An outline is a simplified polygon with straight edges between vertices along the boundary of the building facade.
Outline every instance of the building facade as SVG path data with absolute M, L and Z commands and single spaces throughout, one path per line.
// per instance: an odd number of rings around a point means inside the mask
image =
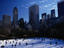
M 13 13 L 13 26 L 15 29 L 18 24 L 18 9 L 15 7 L 14 6 Z
M 47 14 L 47 20 L 51 19 L 51 15 L 49 14 Z
M 0 27 L 2 27 L 2 20 L 0 20 Z
M 51 18 L 55 18 L 55 9 L 54 9 L 52 10 L 51 11 Z
M 3 32 L 5 33 L 9 33 L 10 35 L 11 31 L 11 16 L 5 15 L 3 15 Z
M 46 21 L 47 17 L 46 13 L 43 13 L 42 16 L 42 22 Z
M 64 1 L 60 2 L 59 2 L 57 6 L 58 6 L 58 15 L 59 17 L 64 16 Z
M 39 29 L 39 6 L 35 4 L 33 6 L 29 7 L 29 22 L 32 26 L 32 29 L 37 29 L 35 30 Z

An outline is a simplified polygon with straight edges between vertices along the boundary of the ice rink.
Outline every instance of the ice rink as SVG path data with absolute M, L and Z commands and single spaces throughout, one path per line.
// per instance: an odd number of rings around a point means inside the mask
M 16 39 L 4 40 L 0 40 L 0 48 L 64 48 L 64 40 L 53 39 L 45 38 L 30 38 L 28 39 Z

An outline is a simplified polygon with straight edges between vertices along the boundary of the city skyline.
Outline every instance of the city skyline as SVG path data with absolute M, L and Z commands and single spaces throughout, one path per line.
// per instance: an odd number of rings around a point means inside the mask
M 7 0 L 2 0 L 4 1 L 0 0 L 1 1 L 0 4 L 1 2 L 0 6 L 1 4 L 0 9 L 0 40 L 1 38 L 3 42 L 4 41 L 8 39 L 9 40 L 10 39 L 14 39 L 14 40 L 18 39 L 22 39 L 20 41 L 22 42 L 23 41 L 24 43 L 25 39 L 34 39 L 32 38 L 37 39 L 35 38 L 40 39 L 42 39 L 37 42 L 36 43 L 37 44 L 42 43 L 42 41 L 44 41 L 43 44 L 47 44 L 48 44 L 48 42 L 46 43 L 45 43 L 45 39 L 47 42 L 48 38 L 51 40 L 49 41 L 53 40 L 55 41 L 55 43 L 51 42 L 49 42 L 49 46 L 50 45 L 54 45 L 56 48 L 58 44 L 60 47 L 60 43 L 54 40 L 55 39 L 57 40 L 58 39 L 62 40 L 60 41 L 64 40 L 64 0 L 59 1 L 61 0 L 34 0 L 36 1 L 32 0 L 27 0 L 29 1 L 23 0 L 9 0 L 11 1 Z M 19 42 L 18 44 L 21 46 L 25 46 L 30 45 L 32 44 L 31 48 L 33 45 L 34 44 L 36 44 L 33 42 L 34 43 L 30 42 L 32 43 L 26 42 L 26 43 L 22 45 L 23 44 Z M 17 41 L 15 45 L 11 44 L 12 42 L 14 43 L 14 41 L 12 41 L 11 43 L 10 41 L 11 46 L 10 47 L 12 46 L 12 48 L 15 47 L 17 47 Z M 8 47 L 9 48 L 9 46 L 3 45 L 1 47 L 0 45 L 1 48 L 4 47 L 2 48 Z M 7 41 L 4 43 L 8 44 Z M 61 46 L 63 44 L 64 45 L 62 42 Z M 64 46 L 62 47 L 59 48 L 63 48 Z M 47 37 L 47 40 L 46 39 Z
M 29 21 L 29 7 L 33 5 L 34 4 L 40 5 L 39 6 L 39 18 L 41 18 L 41 14 L 46 12 L 47 14 L 50 13 L 48 14 L 52 13 L 50 12 L 53 8 L 54 9 L 56 10 L 56 16 L 59 16 L 57 14 L 57 2 L 61 0 L 51 0 L 53 1 L 49 0 L 44 0 L 46 1 L 42 0 L 34 0 L 36 1 L 32 0 L 27 0 L 29 1 L 24 0 L 20 1 L 22 0 L 13 0 L 15 1 L 11 0 L 10 1 L 6 0 L 7 1 L 4 0 L 4 2 L 1 0 L 0 3 L 1 1 L 0 6 L 0 18 L 1 20 L 1 16 L 4 14 L 6 14 L 10 16 L 13 17 L 13 8 L 16 7 L 18 8 L 18 15 L 19 19 L 22 18 L 24 18 L 25 21 Z M 50 2 L 49 3 L 49 1 L 50 1 Z M 4 6 L 4 4 L 5 4 L 5 5 Z M 14 18 L 12 18 L 12 19 L 13 19 Z

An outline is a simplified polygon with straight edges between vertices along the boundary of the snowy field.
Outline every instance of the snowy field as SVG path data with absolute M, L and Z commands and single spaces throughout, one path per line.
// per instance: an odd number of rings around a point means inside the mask
M 0 48 L 64 48 L 64 40 L 53 39 L 45 38 L 32 38 L 30 39 L 18 39 L 14 40 L 16 39 L 4 40 L 0 40 Z

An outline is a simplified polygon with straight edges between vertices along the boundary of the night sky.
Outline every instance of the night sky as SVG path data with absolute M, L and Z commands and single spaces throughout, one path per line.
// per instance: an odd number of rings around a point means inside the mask
M 56 11 L 56 16 L 58 16 L 57 13 L 57 2 L 61 1 L 59 0 L 0 0 L 0 19 L 1 19 L 3 14 L 9 15 L 9 16 L 13 17 L 13 8 L 16 7 L 18 8 L 18 16 L 19 18 L 17 19 L 24 18 L 24 21 L 28 21 L 29 19 L 29 7 L 33 5 L 34 4 L 40 5 L 39 6 L 39 16 L 41 19 L 41 14 L 46 12 L 47 14 L 51 12 L 50 11 L 51 9 L 55 9 Z M 12 21 L 12 18 L 11 19 Z

